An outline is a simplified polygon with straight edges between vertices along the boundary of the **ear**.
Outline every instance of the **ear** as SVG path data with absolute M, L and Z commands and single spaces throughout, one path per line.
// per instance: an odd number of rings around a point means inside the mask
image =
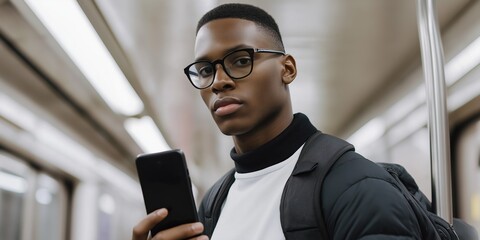
M 283 83 L 288 85 L 289 84 L 296 78 L 297 72 L 296 63 L 294 57 L 288 54 L 287 54 L 284 59 L 284 71 L 282 77 L 282 79 Z

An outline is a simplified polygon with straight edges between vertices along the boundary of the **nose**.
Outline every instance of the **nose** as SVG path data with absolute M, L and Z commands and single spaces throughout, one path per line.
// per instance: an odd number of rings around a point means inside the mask
M 231 90 L 235 88 L 235 82 L 230 78 L 221 64 L 216 64 L 215 69 L 216 72 L 215 75 L 212 86 L 212 91 L 216 94 L 223 91 Z

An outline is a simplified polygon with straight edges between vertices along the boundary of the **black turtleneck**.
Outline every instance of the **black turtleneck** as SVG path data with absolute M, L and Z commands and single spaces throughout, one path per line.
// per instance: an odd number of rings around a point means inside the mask
M 257 171 L 281 162 L 287 159 L 299 149 L 311 135 L 315 133 L 317 130 L 310 122 L 307 116 L 301 113 L 295 114 L 292 122 L 285 130 L 272 140 L 252 151 L 242 154 L 237 154 L 234 147 L 229 154 L 235 163 L 235 168 L 238 173 L 244 173 Z

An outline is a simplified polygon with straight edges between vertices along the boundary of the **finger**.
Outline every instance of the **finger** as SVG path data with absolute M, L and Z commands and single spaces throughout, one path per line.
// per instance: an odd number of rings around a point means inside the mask
M 178 239 L 188 239 L 203 233 L 204 228 L 202 223 L 198 222 L 195 223 L 187 224 L 180 225 L 173 228 L 167 229 L 156 234 L 152 239 L 153 240 L 157 240 Z
M 157 224 L 163 220 L 168 215 L 168 211 L 165 209 L 160 209 L 158 210 L 153 212 L 149 214 L 136 225 L 133 229 L 132 236 L 132 240 L 143 240 L 147 239 L 149 231 Z
M 199 236 L 189 239 L 190 240 L 209 240 L 208 236 L 204 235 L 200 236 Z

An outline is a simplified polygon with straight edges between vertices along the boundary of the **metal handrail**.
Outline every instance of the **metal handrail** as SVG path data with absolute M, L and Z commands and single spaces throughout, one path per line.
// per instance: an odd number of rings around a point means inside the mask
M 448 125 L 448 117 L 446 105 L 446 86 L 444 72 L 443 50 L 437 20 L 434 0 L 417 0 L 417 16 L 420 42 L 427 97 L 427 101 L 429 116 L 429 120 L 428 124 L 430 135 L 431 168 L 432 178 L 432 197 L 436 212 L 441 217 L 451 224 L 453 223 L 452 204 L 451 174 L 450 151 L 450 147 Z

